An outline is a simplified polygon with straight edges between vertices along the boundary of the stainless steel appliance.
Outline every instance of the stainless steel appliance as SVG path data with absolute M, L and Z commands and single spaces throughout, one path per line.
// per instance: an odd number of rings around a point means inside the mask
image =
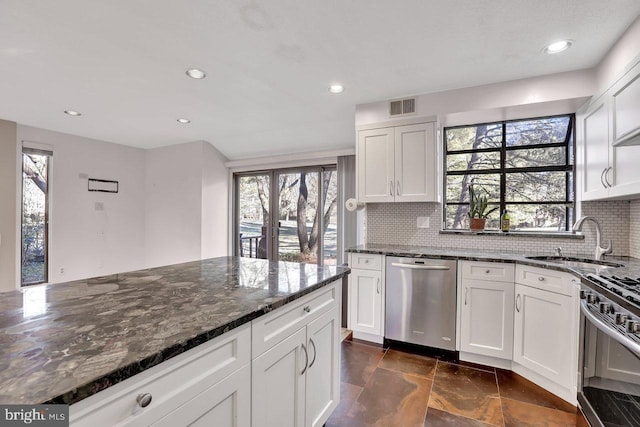
M 386 272 L 385 338 L 393 340 L 454 351 L 455 347 L 456 292 L 456 279 L 457 261 L 453 260 L 395 257 L 386 257 Z
M 581 300 L 581 317 L 578 403 L 581 409 L 592 426 L 640 426 L 640 278 L 622 277 L 590 274 L 582 279 Z

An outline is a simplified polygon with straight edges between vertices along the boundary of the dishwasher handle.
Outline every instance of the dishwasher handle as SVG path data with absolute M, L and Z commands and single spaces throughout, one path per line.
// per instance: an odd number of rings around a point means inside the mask
M 431 265 L 415 264 L 395 263 L 391 263 L 392 266 L 395 267 L 412 269 L 427 270 L 450 270 L 450 266 L 438 265 Z

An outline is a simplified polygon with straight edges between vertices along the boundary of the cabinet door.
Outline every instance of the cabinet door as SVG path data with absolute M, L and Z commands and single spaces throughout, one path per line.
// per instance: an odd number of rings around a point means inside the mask
M 152 425 L 158 427 L 190 426 L 197 427 L 201 426 L 238 427 L 250 427 L 250 413 L 247 409 L 251 404 L 251 366 L 247 364 L 242 368 L 197 396 Z
M 395 195 L 394 164 L 394 128 L 384 128 L 372 130 L 360 131 L 358 135 L 358 168 L 357 172 L 358 184 L 358 200 L 362 202 L 393 202 Z
M 613 141 L 614 144 L 623 144 L 631 142 L 639 143 L 631 140 L 640 135 L 640 64 L 636 64 L 612 89 L 612 107 Z
M 467 279 L 462 282 L 461 329 L 460 328 L 461 338 L 460 345 L 462 351 L 511 360 L 513 351 L 514 283 L 496 282 Z
M 571 345 L 574 341 L 574 336 L 577 332 L 576 327 L 576 320 L 572 316 L 577 313 L 571 306 L 572 298 L 568 296 L 516 284 L 515 291 L 514 347 L 513 361 L 523 366 L 570 390 L 576 386 L 572 383 L 575 377 L 573 370 L 577 364 L 572 360 L 575 355 Z
M 606 96 L 603 96 L 587 110 L 580 120 L 582 128 L 582 139 L 581 144 L 583 152 L 583 164 L 582 168 L 583 188 L 583 200 L 596 200 L 600 198 L 604 198 L 608 196 L 608 188 L 605 184 L 605 175 L 609 166 L 609 141 L 608 110 L 606 100 Z
M 395 178 L 396 194 L 395 201 L 420 202 L 437 201 L 437 178 L 438 170 L 437 153 L 435 141 L 435 123 L 420 124 L 395 127 Z
M 351 303 L 350 308 L 350 328 L 354 331 L 367 333 L 377 335 L 382 335 L 382 273 L 379 271 L 367 270 L 352 270 L 349 276 L 349 291 L 351 295 L 350 299 Z
M 252 366 L 251 410 L 253 427 L 303 427 L 305 412 L 305 371 L 308 356 L 302 347 L 306 348 L 306 328 L 302 328 L 260 356 L 253 360 Z
M 306 375 L 306 426 L 320 427 L 324 424 L 338 404 L 340 399 L 340 364 L 339 360 L 340 354 L 340 339 L 339 309 L 337 307 L 311 323 L 307 326 L 307 346 L 309 353 L 309 363 Z

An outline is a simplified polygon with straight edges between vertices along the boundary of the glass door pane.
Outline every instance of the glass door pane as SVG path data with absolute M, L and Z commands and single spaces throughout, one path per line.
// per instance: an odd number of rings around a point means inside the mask
M 259 175 L 238 176 L 237 187 L 238 213 L 237 223 L 238 227 L 237 254 L 242 257 L 261 258 L 268 258 L 268 248 L 270 220 L 269 214 L 270 204 L 270 176 L 266 174 Z
M 338 193 L 337 180 L 337 172 L 334 170 L 325 170 L 323 173 L 323 209 L 324 213 L 323 222 L 324 226 L 323 243 L 323 250 L 322 252 L 324 265 L 336 265 L 337 255 L 337 209 L 336 209 Z
M 22 250 L 21 281 L 22 285 L 45 283 L 48 279 L 47 259 L 48 255 L 48 232 L 47 228 L 48 220 L 47 200 L 48 192 L 48 168 L 49 156 L 45 154 L 38 154 L 31 152 L 23 152 L 22 195 L 22 210 L 21 229 L 22 233 L 21 244 Z
M 319 173 L 315 171 L 286 171 L 278 174 L 278 228 L 277 251 L 276 250 L 278 260 L 312 263 L 318 263 L 318 248 L 321 234 L 319 220 L 317 215 L 318 209 Z

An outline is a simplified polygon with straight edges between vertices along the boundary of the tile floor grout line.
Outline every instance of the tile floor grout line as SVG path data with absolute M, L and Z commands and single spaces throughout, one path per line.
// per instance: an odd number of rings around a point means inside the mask
M 434 385 L 436 380 L 436 376 L 438 364 L 440 363 L 440 359 L 436 359 L 436 364 L 434 367 L 434 371 L 433 378 L 431 386 L 429 393 L 429 398 L 427 399 L 427 403 L 425 413 L 425 415 L 422 423 L 426 425 L 426 419 L 429 409 L 429 403 L 430 403 Z
M 502 403 L 503 403 L 502 397 L 501 395 L 499 382 L 498 378 L 497 369 L 494 368 L 494 374 L 498 393 L 498 397 L 500 405 L 500 410 L 502 417 L 502 425 L 506 427 L 506 422 Z

